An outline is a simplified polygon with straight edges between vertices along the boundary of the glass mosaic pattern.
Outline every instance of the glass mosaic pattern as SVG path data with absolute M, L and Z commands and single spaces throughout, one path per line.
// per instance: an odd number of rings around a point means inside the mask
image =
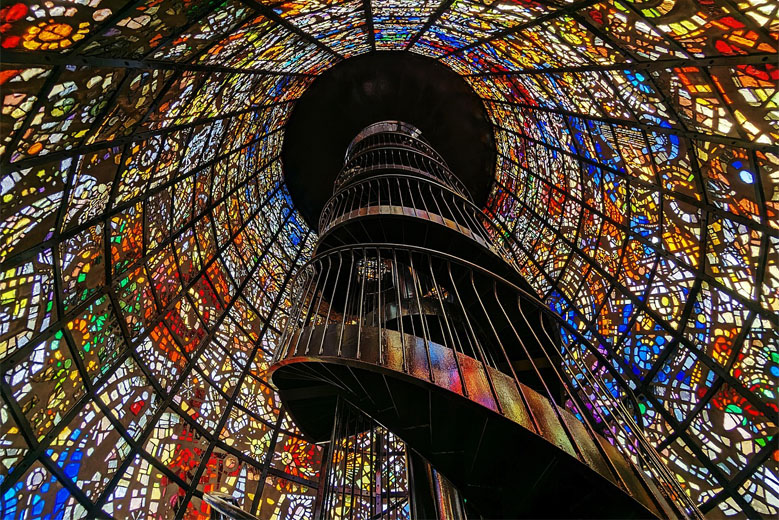
M 118 518 L 206 518 L 209 510 L 199 497 L 212 490 L 232 493 L 244 508 L 270 520 L 310 517 L 322 453 L 299 438 L 265 379 L 268 361 L 286 316 L 289 274 L 308 257 L 314 237 L 298 217 L 284 185 L 279 155 L 288 111 L 317 74 L 347 57 L 377 50 L 405 50 L 436 58 L 462 75 L 485 102 L 497 146 L 494 186 L 486 209 L 504 229 L 506 242 L 522 260 L 522 271 L 546 302 L 603 351 L 597 360 L 571 343 L 568 353 L 601 373 L 618 371 L 637 395 L 645 432 L 704 513 L 738 517 L 775 517 L 779 509 L 778 454 L 775 443 L 779 370 L 779 171 L 776 55 L 779 5 L 769 0 L 562 1 L 558 0 L 353 1 L 179 0 L 52 0 L 40 3 L 7 1 L 0 10 L 2 112 L 0 126 L 0 509 L 8 520 L 112 515 Z

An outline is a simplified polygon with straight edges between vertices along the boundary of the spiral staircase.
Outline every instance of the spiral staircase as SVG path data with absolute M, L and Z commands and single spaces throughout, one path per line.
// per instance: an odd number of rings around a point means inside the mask
M 538 300 L 517 272 L 516 262 L 500 230 L 472 202 L 467 191 L 414 126 L 396 121 L 384 121 L 365 128 L 349 145 L 344 164 L 319 221 L 320 236 L 313 258 L 294 280 L 294 308 L 271 367 L 272 381 L 300 430 L 314 441 L 335 443 L 337 410 L 345 403 L 400 438 L 414 455 L 424 459 L 454 486 L 472 514 L 490 518 L 682 518 L 700 516 L 646 442 L 632 418 L 630 404 L 609 401 L 611 394 L 605 390 L 600 399 L 580 392 L 563 369 L 557 318 Z M 324 518 L 344 516 L 323 509 L 318 513 Z M 381 519 L 383 511 L 363 516 Z

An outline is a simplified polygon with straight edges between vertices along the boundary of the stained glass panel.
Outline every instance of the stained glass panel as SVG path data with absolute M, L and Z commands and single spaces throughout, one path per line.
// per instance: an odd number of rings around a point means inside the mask
M 198 494 L 220 489 L 263 518 L 309 518 L 321 456 L 317 448 L 300 440 L 267 379 L 267 370 L 290 306 L 289 275 L 310 255 L 313 242 L 283 182 L 281 155 L 286 117 L 315 76 L 345 58 L 378 50 L 407 50 L 432 57 L 456 71 L 484 101 L 496 142 L 495 183 L 485 208 L 506 231 L 501 244 L 512 251 L 524 276 L 556 312 L 613 358 L 614 367 L 637 394 L 648 435 L 685 489 L 706 511 L 727 516 L 775 516 L 777 479 L 768 445 L 775 434 L 779 292 L 779 158 L 769 146 L 779 140 L 776 53 L 779 9 L 770 1 L 640 3 L 612 0 L 597 2 L 440 0 L 227 1 L 190 3 L 179 0 L 10 3 L 0 9 L 3 105 L 0 123 L 0 370 L 3 381 L 0 441 L 3 508 L 13 518 L 94 516 L 100 509 L 118 518 L 141 515 L 205 518 L 209 510 Z M 571 357 L 598 364 L 572 348 Z

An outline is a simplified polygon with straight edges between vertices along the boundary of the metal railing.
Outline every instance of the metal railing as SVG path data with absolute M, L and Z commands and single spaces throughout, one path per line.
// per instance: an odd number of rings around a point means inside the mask
M 491 249 L 493 237 L 488 231 L 492 226 L 490 220 L 476 205 L 460 194 L 434 180 L 406 174 L 395 173 L 384 175 L 377 175 L 367 179 L 353 183 L 338 191 L 326 202 L 319 219 L 319 232 L 322 236 L 334 226 L 353 218 L 373 214 L 399 214 L 432 220 L 457 230 L 480 242 L 485 247 Z
M 362 520 L 410 520 L 411 516 L 409 484 L 409 476 L 407 472 L 407 448 L 402 441 L 388 430 L 344 402 L 338 401 L 325 469 L 324 488 L 321 506 L 315 514 L 315 519 Z
M 356 178 L 365 176 L 375 172 L 394 170 L 412 172 L 438 181 L 465 197 L 471 198 L 463 183 L 451 172 L 446 164 L 434 157 L 426 155 L 415 149 L 386 146 L 378 146 L 364 149 L 352 155 L 339 173 L 334 183 L 334 193 Z
M 237 505 L 236 500 L 233 496 L 225 493 L 215 492 L 203 494 L 203 501 L 211 507 L 210 520 L 259 520 L 259 518 L 243 510 Z
M 384 122 L 368 127 L 362 131 L 355 137 L 347 148 L 345 155 L 346 160 L 355 154 L 366 148 L 386 146 L 401 146 L 420 151 L 438 160 L 443 163 L 443 159 L 433 147 L 421 136 L 421 132 L 412 126 L 404 123 L 401 124 L 406 125 L 411 129 L 406 129 L 388 126 Z
M 598 438 L 605 435 L 651 479 L 641 479 L 650 497 L 656 497 L 658 486 L 675 510 L 664 512 L 670 516 L 700 517 L 700 513 L 643 435 L 623 402 L 613 396 L 586 364 L 562 356 L 552 327 L 565 327 L 583 349 L 594 347 L 532 294 L 482 268 L 453 256 L 418 247 L 384 244 L 366 244 L 335 248 L 312 259 L 294 281 L 296 307 L 289 320 L 273 362 L 279 362 L 291 356 L 347 356 L 360 361 L 368 344 L 378 342 L 378 360 L 391 365 L 389 357 L 398 357 L 397 370 L 420 377 L 470 398 L 467 382 L 473 360 L 483 367 L 496 412 L 505 414 L 497 387 L 511 379 L 521 400 L 537 392 L 546 397 L 564 435 L 561 445 L 582 461 L 587 460 L 580 428 L 571 423 L 571 412 L 575 413 L 592 442 L 608 465 L 612 480 L 630 492 L 632 484 L 627 483 Z M 580 392 L 561 371 L 570 363 L 591 382 L 593 393 Z M 434 359 L 447 354 L 454 362 L 449 377 L 434 369 Z M 412 364 L 407 358 L 409 348 L 392 348 L 398 345 L 415 345 L 427 360 L 421 365 Z M 549 427 L 533 416 L 534 404 L 523 402 L 535 429 L 542 432 Z M 668 503 L 654 503 L 661 512 Z M 426 374 L 419 374 L 419 365 L 426 367 Z

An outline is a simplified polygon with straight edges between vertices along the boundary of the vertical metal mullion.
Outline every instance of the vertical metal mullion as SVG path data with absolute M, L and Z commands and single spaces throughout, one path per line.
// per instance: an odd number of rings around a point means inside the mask
M 413 311 L 413 299 L 416 293 L 416 288 L 413 284 L 413 277 L 412 279 L 412 286 L 411 290 L 414 293 L 407 296 L 411 306 L 407 311 L 409 318 L 409 323 L 411 327 L 410 335 L 414 338 L 418 338 L 417 327 L 414 321 L 412 313 Z M 408 275 L 411 271 L 410 265 L 404 265 L 404 292 L 408 292 L 409 289 L 408 284 Z M 411 252 L 407 250 L 405 252 L 411 257 Z M 415 339 L 412 340 L 416 341 Z
M 431 276 L 432 283 L 441 309 L 441 316 L 443 317 L 446 329 L 452 342 L 451 348 L 457 369 L 460 378 L 464 396 L 468 397 L 468 392 L 465 386 L 462 370 L 455 346 L 455 341 L 452 332 L 452 328 L 449 322 L 448 313 L 444 305 L 441 295 L 442 286 L 437 281 L 433 267 L 432 257 L 428 257 L 428 264 Z
M 333 459 L 334 467 L 341 464 L 340 477 L 338 475 L 338 471 L 333 471 L 333 482 L 330 488 L 330 493 L 331 499 L 327 509 L 334 513 L 337 506 L 340 505 L 341 509 L 341 517 L 343 510 L 343 501 L 340 493 L 344 486 L 340 485 L 341 490 L 339 490 L 340 479 L 344 479 L 344 469 L 346 466 L 345 456 L 341 456 L 341 460 L 339 463 L 337 458 L 341 455 L 342 449 L 342 444 L 345 440 L 343 429 L 344 425 L 343 418 L 345 412 L 343 399 L 339 396 L 340 407 L 335 419 L 337 428 L 335 431 L 335 442 L 333 452 Z M 331 516 L 335 516 L 333 513 Z
M 390 435 L 388 430 L 382 428 L 382 441 L 381 445 L 384 451 L 384 457 L 382 471 L 384 474 L 384 493 L 385 497 L 382 503 L 382 511 L 381 517 L 392 516 L 390 509 L 393 488 L 392 484 L 394 475 L 391 473 L 393 469 L 391 456 L 392 452 L 390 442 Z M 394 482 L 398 482 L 396 478 Z M 387 513 L 385 516 L 385 510 Z
M 484 371 L 495 401 L 497 408 L 500 413 L 503 413 L 502 408 L 498 394 L 495 388 L 492 376 L 487 368 L 490 366 L 488 359 L 492 357 L 487 349 L 485 344 L 481 350 L 482 362 L 485 367 Z M 469 269 L 471 285 L 474 291 L 474 293 L 480 305 L 485 311 L 485 317 L 490 324 L 490 327 L 496 335 L 496 339 L 500 345 L 500 340 L 487 314 L 480 296 L 475 286 L 473 271 Z M 497 366 L 491 367 L 497 369 Z M 458 300 L 459 298 L 459 291 L 458 293 Z
M 400 347 L 402 359 L 402 368 L 404 373 L 408 373 L 405 349 L 405 337 L 403 321 L 402 295 L 400 285 L 400 266 L 397 260 L 397 254 L 396 249 L 392 248 L 393 260 L 393 274 L 396 288 L 397 306 L 396 314 L 400 331 Z
M 417 310 L 419 314 L 423 337 L 425 344 L 425 349 L 428 365 L 428 371 L 431 382 L 435 383 L 435 377 L 433 371 L 432 361 L 430 353 L 430 341 L 429 328 L 427 325 L 427 321 L 421 303 L 420 296 L 421 284 L 418 279 L 417 271 L 414 265 L 413 257 L 413 253 L 410 253 L 409 256 L 412 280 L 414 287 L 414 292 L 417 303 Z
M 537 372 L 540 380 L 546 392 L 549 396 L 552 407 L 566 434 L 569 438 L 574 449 L 578 454 L 579 460 L 585 460 L 582 452 L 576 441 L 570 428 L 566 422 L 544 378 Z M 523 311 L 520 296 L 516 300 L 519 312 L 523 320 L 526 324 L 531 333 L 541 347 L 542 351 L 558 377 L 565 390 L 568 391 L 567 386 L 557 372 L 555 367 L 545 350 L 542 344 L 529 321 Z M 528 357 L 532 361 L 528 349 L 524 348 L 524 343 L 522 343 L 524 349 Z
M 398 190 L 398 194 L 400 201 L 400 206 L 405 208 L 405 204 L 403 196 L 404 190 L 401 189 L 401 183 L 400 179 L 396 178 L 393 180 L 395 180 Z
M 463 206 L 466 207 L 465 212 L 465 218 L 473 224 L 481 237 L 489 244 L 493 245 L 493 238 L 487 229 L 488 226 L 495 230 L 496 226 L 492 224 L 490 219 L 486 218 L 478 209 L 472 206 L 469 202 L 463 201 Z M 483 225 L 486 221 L 487 226 Z
M 383 346 L 384 322 L 382 319 L 383 312 L 382 291 L 381 281 L 382 277 L 382 263 L 381 252 L 379 248 L 376 248 L 377 270 L 377 278 L 378 282 L 377 287 L 376 308 L 378 339 L 378 360 L 380 365 L 384 365 Z
M 355 195 L 352 200 L 352 211 L 358 210 L 363 207 L 363 199 L 365 188 L 365 182 L 360 182 L 359 184 L 355 185 L 354 190 L 355 188 Z
M 343 314 L 340 334 L 339 335 L 339 339 L 337 356 L 340 357 L 342 352 L 343 338 L 346 322 L 346 318 L 349 313 L 351 290 L 351 282 L 356 273 L 354 258 L 354 253 L 353 249 L 350 249 L 350 265 L 348 273 L 348 279 L 345 297 Z
M 410 207 L 415 210 L 415 215 L 416 217 L 417 203 L 414 197 L 413 191 L 410 185 L 410 182 L 408 178 L 404 178 L 406 185 L 407 190 L 406 192 L 408 195 L 410 199 Z
M 330 440 L 329 444 L 324 446 L 322 463 L 320 467 L 320 475 L 318 483 L 317 493 L 312 513 L 313 520 L 323 520 L 323 513 L 328 497 L 328 491 L 329 487 L 328 480 L 329 479 L 332 465 L 332 460 L 333 442 L 335 423 L 335 417 L 337 417 L 337 411 L 338 401 L 336 401 L 336 413 L 334 416 L 334 423 L 331 432 Z
M 432 281 L 436 296 L 438 300 L 438 304 L 441 308 L 441 316 L 443 316 L 446 326 L 446 330 L 449 334 L 449 338 L 453 345 L 449 348 L 455 352 L 455 362 L 457 365 L 457 370 L 462 379 L 462 372 L 460 369 L 460 365 L 457 361 L 457 351 L 455 348 L 454 336 L 452 334 L 452 328 L 449 322 L 449 314 L 444 306 L 444 302 L 441 296 L 441 291 L 443 288 L 438 282 L 435 276 L 435 271 L 433 268 L 433 258 L 429 256 L 427 265 L 430 269 L 430 278 Z
M 465 350 L 465 344 L 461 338 L 461 334 L 458 330 L 456 323 L 452 323 L 451 331 L 453 335 L 453 339 L 455 343 L 455 346 L 459 348 L 459 352 L 464 355 L 468 355 Z M 450 260 L 446 260 L 446 266 L 448 272 L 451 269 Z M 466 339 L 468 342 L 469 347 L 470 345 L 470 340 L 466 333 Z M 447 317 L 450 313 L 446 312 Z M 465 391 L 465 395 L 467 396 L 467 391 Z M 471 348 L 472 352 L 473 352 L 472 346 Z M 475 355 L 471 356 L 475 358 Z M 453 315 L 453 319 L 455 318 Z M 458 350 L 456 349 L 456 353 Z
M 337 452 L 343 453 L 346 439 L 344 428 L 344 417 L 345 413 L 343 399 L 339 397 L 339 401 L 341 402 L 341 406 L 336 417 L 337 426 L 335 442 L 338 450 L 333 450 L 333 461 L 341 466 L 340 471 L 340 478 L 337 471 L 333 475 L 332 498 L 329 509 L 333 511 L 333 517 L 337 507 L 340 507 L 339 517 L 343 516 L 344 501 L 343 498 L 343 490 L 345 486 L 345 479 L 346 457 L 344 453 L 341 457 L 341 461 L 337 462 L 338 456 Z
M 290 317 L 286 325 L 281 338 L 281 348 L 274 353 L 273 360 L 277 362 L 283 359 L 289 354 L 295 327 L 300 324 L 303 305 L 297 305 Z M 306 281 L 301 277 L 306 275 L 305 270 L 301 270 L 292 285 L 300 291 L 298 293 L 301 303 L 309 288 L 303 289 Z M 295 349 L 300 341 L 299 335 L 295 344 Z
M 385 176 L 385 178 L 381 180 L 386 183 L 386 187 L 388 198 L 388 204 L 392 209 L 393 204 L 392 189 L 392 185 L 389 178 Z
M 327 213 L 322 214 L 319 221 L 319 233 L 324 234 L 340 217 L 342 213 L 341 211 L 344 196 L 342 192 L 337 192 L 330 200 L 326 209 Z
M 489 325 L 491 331 L 495 338 L 497 344 L 505 355 L 500 337 L 491 320 L 477 288 L 476 288 L 474 276 L 474 271 L 470 269 L 470 278 L 471 286 L 475 295 L 484 314 L 485 319 Z M 491 364 L 492 368 L 499 369 L 493 355 L 487 344 L 485 342 L 485 354 Z M 509 358 L 506 356 L 507 362 Z
M 381 428 L 380 444 L 382 451 L 382 456 L 380 469 L 383 479 L 383 491 L 381 515 L 380 517 L 391 516 L 388 510 L 390 506 L 392 490 L 391 484 L 392 480 L 391 469 L 391 451 L 387 431 L 383 428 Z
M 475 335 L 468 318 L 468 314 L 464 306 L 457 290 L 457 286 L 452 274 L 451 266 L 451 262 L 447 262 L 447 270 L 454 294 L 457 299 L 457 302 L 463 318 L 464 325 L 466 325 L 465 336 L 468 341 L 472 355 L 469 357 L 477 358 L 477 353 L 479 348 L 478 339 Z
M 347 202 L 349 198 L 348 195 L 350 188 L 347 188 L 346 191 L 342 191 L 338 194 L 338 198 L 337 202 L 336 211 L 331 220 L 331 225 L 334 225 L 337 221 L 343 217 L 346 212 Z M 324 230 L 320 231 L 324 233 Z
M 431 199 L 435 205 L 437 215 L 443 217 L 442 211 L 438 201 L 438 197 L 433 193 L 433 185 L 428 182 L 425 182 L 425 186 L 426 185 L 431 198 Z
M 463 220 L 464 224 L 475 238 L 477 236 L 489 245 L 493 245 L 490 237 L 485 235 L 485 231 L 483 227 L 475 218 L 471 218 L 473 215 L 468 210 L 463 208 L 469 204 L 463 199 L 454 201 L 454 205 L 458 213 Z
M 450 205 L 449 197 L 443 197 L 444 203 L 449 211 L 452 217 L 452 221 L 456 224 L 459 229 L 465 228 L 465 230 L 469 232 L 474 236 L 475 234 L 468 224 L 468 219 L 464 216 L 462 212 L 458 206 L 456 200 L 452 200 Z M 446 196 L 450 194 L 450 192 L 446 192 Z M 459 213 L 460 221 L 457 220 Z
M 328 310 L 324 322 L 324 330 L 320 344 L 319 351 L 319 355 L 323 355 L 324 342 L 331 322 L 329 322 L 335 296 L 337 290 L 343 263 L 343 258 L 341 253 L 338 253 L 339 264 L 337 270 L 336 277 L 328 304 Z M 327 257 L 330 258 L 331 254 Z
M 376 453 L 375 423 L 371 422 L 369 429 L 369 447 L 369 461 L 368 465 L 369 477 L 369 506 L 368 510 L 369 518 L 373 518 L 376 514 L 376 497 L 378 492 L 380 497 L 379 485 L 376 480 L 376 467 L 375 465 L 377 460 Z
M 452 279 L 451 264 L 449 264 L 449 273 L 452 283 L 454 292 L 464 316 L 466 325 L 475 345 L 475 352 L 482 364 L 487 365 L 485 353 L 471 322 L 470 316 L 462 301 L 457 287 L 457 283 Z
M 446 197 L 442 197 L 444 205 L 446 206 L 449 212 L 450 218 L 455 224 L 458 228 L 462 228 L 462 226 L 456 219 L 456 214 L 452 209 L 450 204 Z
M 316 298 L 316 291 L 319 286 L 319 281 L 321 277 L 323 267 L 321 261 L 319 261 L 314 264 L 318 267 L 316 277 L 316 281 L 313 286 L 313 291 L 310 292 L 310 300 L 305 320 L 305 322 L 310 329 L 306 343 L 306 348 L 305 352 L 309 353 L 309 346 L 315 325 L 312 316 L 313 309 Z M 301 331 L 299 338 L 303 335 L 303 328 Z
M 356 358 L 360 360 L 361 349 L 362 329 L 365 321 L 364 310 L 365 287 L 368 269 L 366 253 L 366 249 L 362 248 L 363 271 L 362 272 L 360 286 L 360 294 L 358 318 L 357 347 L 356 354 Z
M 320 294 L 319 299 L 316 305 L 316 316 L 321 318 L 321 306 L 323 301 L 327 283 L 331 274 L 332 259 L 331 255 L 327 255 L 326 259 L 327 261 L 327 265 L 325 279 L 321 286 L 317 285 Z M 315 322 L 311 324 L 311 331 L 309 335 L 309 343 L 306 347 L 306 354 L 309 354 L 310 341 L 313 334 L 314 328 L 318 326 Z M 326 328 L 327 322 L 325 321 L 323 329 L 322 344 L 324 340 L 324 332 L 326 332 Z M 319 262 L 323 269 L 325 269 L 323 259 Z
M 356 190 L 354 186 L 350 184 L 345 190 L 343 194 L 343 198 L 341 214 L 340 218 L 342 219 L 346 217 L 353 210 L 354 196 Z
M 352 430 L 349 430 L 350 435 L 349 436 L 352 440 L 351 446 L 352 456 L 352 465 L 350 493 L 350 510 L 349 519 L 355 520 L 355 482 L 356 478 L 355 474 L 357 470 L 357 451 L 358 447 L 356 427 Z M 349 424 L 351 424 L 352 414 L 353 409 L 350 405 L 349 410 Z M 348 462 L 348 457 L 346 459 Z

